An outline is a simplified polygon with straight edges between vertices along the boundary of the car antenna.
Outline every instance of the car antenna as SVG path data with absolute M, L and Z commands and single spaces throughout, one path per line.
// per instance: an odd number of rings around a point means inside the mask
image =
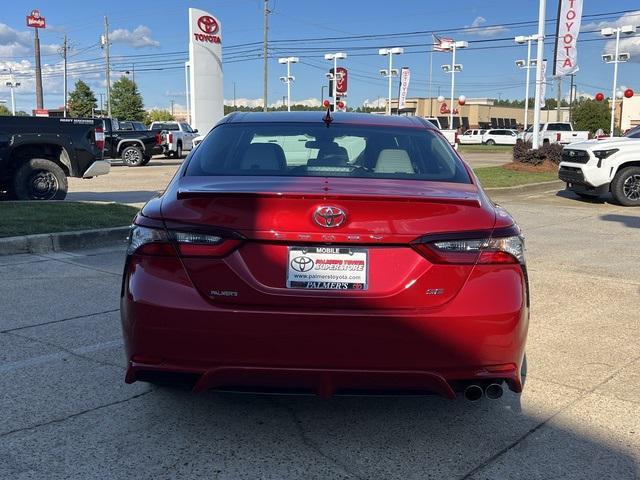
M 331 110 L 329 106 L 327 109 L 327 111 L 325 117 L 322 119 L 328 128 L 333 120 L 333 119 L 331 115 Z

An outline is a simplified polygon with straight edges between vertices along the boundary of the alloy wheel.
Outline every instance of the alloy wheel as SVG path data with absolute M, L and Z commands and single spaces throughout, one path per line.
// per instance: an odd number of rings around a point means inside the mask
M 28 188 L 29 196 L 34 199 L 43 200 L 48 200 L 54 198 L 59 188 L 58 180 L 53 173 L 45 170 L 39 170 L 34 172 L 29 179 Z
M 623 193 L 628 200 L 633 200 L 635 201 L 640 200 L 640 174 L 634 174 L 625 179 L 623 185 Z

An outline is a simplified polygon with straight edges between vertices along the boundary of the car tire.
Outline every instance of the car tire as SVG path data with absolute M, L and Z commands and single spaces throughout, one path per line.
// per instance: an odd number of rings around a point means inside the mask
M 138 167 L 143 165 L 144 160 L 144 156 L 142 151 L 139 147 L 135 146 L 127 146 L 122 150 L 121 154 L 121 158 L 124 164 L 130 167 Z
M 521 367 L 521 373 L 520 371 L 522 385 L 524 386 L 526 382 L 527 371 L 528 367 L 527 361 L 527 357 L 526 353 L 525 353 Z
M 619 204 L 625 206 L 640 206 L 640 167 L 636 166 L 631 166 L 619 170 L 614 177 L 610 187 L 613 198 Z
M 182 144 L 178 142 L 175 153 L 175 158 L 179 159 L 183 157 L 183 153 Z
M 62 168 L 51 160 L 39 158 L 33 158 L 23 163 L 18 169 L 14 177 L 11 195 L 20 200 L 63 200 L 66 196 L 68 189 L 68 184 L 66 175 Z
M 141 165 L 144 166 L 149 165 L 147 164 L 151 161 L 151 157 L 149 156 L 145 156 Z
M 172 157 L 173 155 L 173 153 L 171 152 L 165 152 L 164 155 L 164 157 L 168 159 Z
M 486 145 L 491 146 L 495 145 L 495 141 L 491 139 L 490 139 L 485 142 Z

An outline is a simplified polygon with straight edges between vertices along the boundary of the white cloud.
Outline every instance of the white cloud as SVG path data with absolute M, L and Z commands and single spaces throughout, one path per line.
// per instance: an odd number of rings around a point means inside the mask
M 235 102 L 236 106 L 252 108 L 263 106 L 263 99 L 261 98 L 252 99 L 246 98 L 236 98 Z M 305 99 L 299 100 L 292 99 L 292 105 L 302 105 L 310 107 L 317 107 L 321 105 L 321 101 L 316 98 L 309 98 Z M 276 108 L 286 104 L 281 98 L 275 102 L 269 104 L 269 107 L 273 107 Z M 234 99 L 225 99 L 223 104 L 230 106 L 234 105 Z
M 372 100 L 371 100 L 367 98 L 362 102 L 362 106 L 364 107 L 375 108 L 385 109 L 386 107 L 386 98 L 380 98 Z
M 18 31 L 3 23 L 0 23 L 0 57 L 20 57 L 28 55 L 33 52 L 33 37 L 31 33 L 27 31 Z M 41 49 L 42 55 L 56 53 L 60 45 L 52 44 L 42 44 Z
M 509 29 L 503 26 L 497 25 L 498 26 L 482 27 L 487 21 L 483 16 L 477 16 L 470 25 L 465 26 L 464 34 L 465 33 L 482 37 L 490 37 L 498 35 L 509 31 Z
M 110 41 L 113 43 L 121 43 L 126 44 L 134 48 L 156 47 L 160 47 L 160 42 L 152 38 L 152 33 L 149 27 L 141 25 L 132 31 L 125 29 L 117 29 L 110 33 Z
M 628 37 L 621 33 L 619 48 L 619 53 L 630 53 L 630 62 L 640 63 L 640 35 L 636 34 Z M 640 25 L 640 10 L 637 11 L 630 12 L 622 16 L 618 19 L 612 22 L 600 22 L 596 24 L 589 24 L 589 28 L 584 29 L 596 30 L 607 27 L 618 27 L 626 25 Z M 603 53 L 615 53 L 615 38 L 605 42 L 603 49 Z

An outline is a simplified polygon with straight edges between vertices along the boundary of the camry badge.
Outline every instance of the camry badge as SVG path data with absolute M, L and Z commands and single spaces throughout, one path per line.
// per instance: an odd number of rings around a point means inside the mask
M 333 228 L 341 226 L 346 221 L 346 213 L 341 209 L 334 206 L 320 206 L 315 211 L 313 215 L 313 219 L 316 224 L 322 227 L 329 228 Z

